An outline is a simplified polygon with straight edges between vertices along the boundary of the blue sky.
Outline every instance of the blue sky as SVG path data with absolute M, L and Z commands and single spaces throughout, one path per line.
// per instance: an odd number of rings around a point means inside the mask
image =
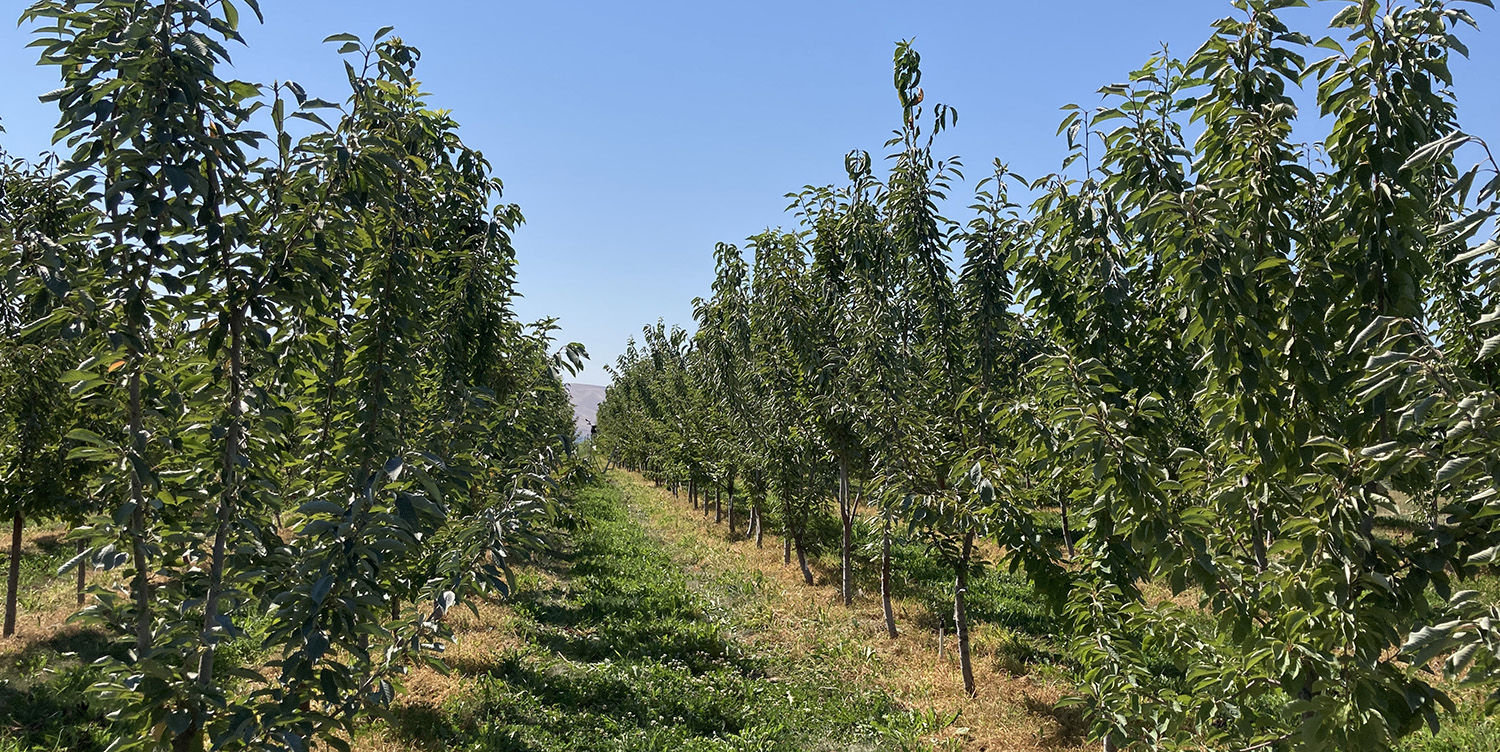
M 579 381 L 605 384 L 601 364 L 615 360 L 627 338 L 660 317 L 671 323 L 691 324 L 691 299 L 708 291 L 714 242 L 736 242 L 769 226 L 792 225 L 784 195 L 803 186 L 841 181 L 844 153 L 858 147 L 877 153 L 899 116 L 890 78 L 893 43 L 913 37 L 922 56 L 927 101 L 951 104 L 960 112 L 959 126 L 939 142 L 939 153 L 961 155 L 973 179 L 997 156 L 1028 177 L 1057 170 L 1064 144 L 1054 135 L 1063 103 L 1096 104 L 1098 87 L 1122 80 L 1165 42 L 1186 57 L 1208 36 L 1210 22 L 1232 12 L 1226 0 L 1084 0 L 960 2 L 638 2 L 634 3 L 338 0 L 262 0 L 266 25 L 244 13 L 247 48 L 235 50 L 236 77 L 257 81 L 295 79 L 316 96 L 340 100 L 346 92 L 339 57 L 323 37 L 346 30 L 366 37 L 383 24 L 425 52 L 419 71 L 433 105 L 453 110 L 467 142 L 485 151 L 506 183 L 506 199 L 520 204 L 528 222 L 516 235 L 523 317 L 559 316 L 565 338 L 584 342 L 594 359 Z M 35 67 L 27 29 L 0 23 L 0 116 L 7 131 L 0 140 L 12 154 L 31 156 L 47 148 L 56 113 L 34 97 L 56 87 L 53 70 Z M 1466 34 L 1473 58 L 1454 64 L 1465 129 L 1500 145 L 1500 14 L 1473 6 L 1483 32 Z M 1288 15 L 1316 37 L 1339 3 L 1324 2 Z M 15 15 L 23 3 L 6 0 Z

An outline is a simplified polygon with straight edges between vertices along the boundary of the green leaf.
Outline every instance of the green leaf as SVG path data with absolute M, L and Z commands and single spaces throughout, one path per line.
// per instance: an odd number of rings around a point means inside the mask
M 1466 562 L 1471 565 L 1483 565 L 1495 563 L 1500 556 L 1500 545 L 1487 548 L 1469 556 Z
M 1272 257 L 1263 260 L 1253 269 L 1253 273 L 1258 273 L 1273 268 L 1287 266 L 1291 263 L 1289 259 L 1278 257 Z
M 56 570 L 55 574 L 59 576 L 64 575 L 76 567 L 81 566 L 85 560 L 92 556 L 94 549 L 86 549 L 86 550 L 74 556 L 68 560 Z
M 1477 356 L 1477 360 L 1482 361 L 1486 360 L 1493 356 L 1497 351 L 1500 351 L 1500 335 L 1496 335 L 1485 339 Z
M 324 602 L 331 591 L 334 582 L 334 578 L 332 574 L 321 577 L 316 583 L 310 592 L 310 597 L 316 604 L 320 605 Z
M 69 431 L 63 438 L 73 441 L 79 441 L 99 447 L 111 448 L 114 446 L 101 436 L 92 430 L 81 428 L 76 428 Z
M 1448 461 L 1440 468 L 1435 477 L 1435 482 L 1442 484 L 1447 483 L 1462 475 L 1467 470 L 1478 462 L 1478 458 L 1472 457 L 1456 457 Z
M 341 517 L 347 512 L 344 506 L 330 501 L 322 500 L 313 500 L 304 503 L 297 508 L 297 514 L 305 516 L 311 516 L 320 514 Z

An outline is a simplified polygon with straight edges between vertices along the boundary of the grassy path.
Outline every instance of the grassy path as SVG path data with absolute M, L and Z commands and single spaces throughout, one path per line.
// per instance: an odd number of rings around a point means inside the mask
M 686 502 L 634 475 L 615 472 L 610 480 L 624 491 L 636 516 L 679 568 L 686 572 L 693 590 L 748 649 L 813 676 L 823 685 L 861 688 L 894 697 L 923 728 L 911 736 L 936 747 L 993 752 L 1004 750 L 1072 750 L 1085 748 L 1080 720 L 1052 707 L 1068 686 L 1065 679 L 1045 666 L 1027 665 L 1016 656 L 1031 651 L 1021 643 L 1027 636 L 998 622 L 976 625 L 973 634 L 979 697 L 964 697 L 955 654 L 950 650 L 939 656 L 933 608 L 923 597 L 898 598 L 895 604 L 902 635 L 896 640 L 887 639 L 875 585 L 858 591 L 853 607 L 845 607 L 838 598 L 838 559 L 831 551 L 813 562 L 817 585 L 806 587 L 796 566 L 783 566 L 781 540 L 768 534 L 763 549 L 748 540 L 727 541 L 725 530 L 692 509 Z M 1028 612 L 1039 608 L 1034 599 L 1024 604 L 1000 603 Z
M 525 570 L 515 600 L 461 626 L 459 643 L 449 661 L 456 673 L 446 677 L 416 671 L 390 726 L 360 740 L 360 749 L 548 750 L 858 750 L 931 748 L 923 739 L 944 732 L 945 723 L 931 714 L 902 708 L 886 691 L 826 672 L 819 661 L 797 660 L 735 632 L 744 614 L 726 612 L 695 588 L 653 519 L 660 511 L 639 484 L 616 474 L 614 483 L 582 491 L 574 507 L 583 519 L 558 559 Z
M 1084 742 L 1082 719 L 1057 712 L 1052 706 L 1069 685 L 1065 672 L 1036 657 L 1052 644 L 1039 604 L 1007 576 L 991 571 L 971 583 L 975 663 L 979 697 L 964 698 L 954 654 L 938 655 L 932 622 L 936 601 L 945 596 L 952 582 L 938 583 L 931 574 L 902 567 L 904 577 L 925 582 L 896 603 L 902 638 L 888 641 L 876 592 L 861 593 L 852 608 L 844 607 L 838 597 L 838 561 L 830 551 L 813 563 L 818 584 L 806 587 L 797 568 L 782 565 L 781 540 L 767 536 L 765 548 L 757 549 L 751 541 L 727 541 L 725 529 L 670 494 L 635 475 L 616 473 L 610 479 L 626 493 L 633 511 L 678 566 L 686 571 L 693 589 L 748 648 L 819 676 L 821 682 L 872 689 L 887 694 L 928 721 L 923 738 L 929 744 L 967 750 L 1096 750 Z M 1422 731 L 1397 743 L 1399 752 L 1463 752 L 1500 749 L 1500 719 L 1483 715 L 1481 698 L 1475 690 L 1459 690 L 1460 712 L 1447 717 L 1438 735 Z M 1493 582 L 1480 585 L 1494 591 Z
M 902 636 L 886 639 L 878 601 L 868 581 L 851 609 L 838 602 L 836 559 L 827 552 L 812 561 L 819 583 L 806 587 L 797 568 L 782 566 L 780 540 L 768 535 L 763 550 L 748 541 L 727 541 L 724 530 L 670 494 L 628 473 L 617 472 L 579 494 L 555 555 L 521 567 L 515 598 L 454 613 L 457 638 L 447 654 L 448 674 L 424 668 L 413 671 L 387 722 L 372 721 L 353 741 L 362 752 L 658 750 L 1085 750 L 1079 719 L 1052 710 L 1068 679 L 1047 654 L 1049 624 L 1027 589 L 996 572 L 979 579 L 971 592 L 982 617 L 973 629 L 979 697 L 963 697 L 953 654 L 937 654 L 935 617 L 943 577 L 902 563 L 903 580 L 910 586 L 897 604 Z M 62 529 L 39 529 L 27 536 L 21 637 L 0 645 L 0 752 L 101 751 L 108 737 L 102 713 L 84 694 L 94 675 L 88 662 L 109 648 L 106 635 L 63 622 L 72 609 L 72 579 L 50 576 L 69 551 L 59 541 Z M 1400 744 L 1401 752 L 1458 752 L 1500 748 L 1500 727 L 1470 701 L 1436 739 L 1423 733 Z M 238 662 L 257 666 L 266 657 L 251 649 Z

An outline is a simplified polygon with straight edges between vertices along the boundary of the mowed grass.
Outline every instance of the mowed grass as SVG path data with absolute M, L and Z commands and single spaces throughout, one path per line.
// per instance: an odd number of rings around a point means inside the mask
M 727 540 L 724 526 L 689 506 L 686 496 L 675 496 L 631 473 L 615 473 L 610 477 L 625 489 L 649 530 L 687 574 L 690 586 L 742 641 L 832 686 L 872 687 L 897 698 L 921 727 L 911 735 L 922 743 L 943 748 L 986 751 L 1086 750 L 1085 725 L 1076 712 L 1053 707 L 1070 686 L 1056 662 L 1051 617 L 1023 579 L 992 570 L 971 584 L 978 609 L 987 619 L 975 625 L 973 640 L 978 697 L 964 696 L 948 618 L 945 648 L 939 653 L 938 624 L 940 616 L 951 615 L 951 574 L 931 566 L 918 545 L 900 545 L 895 552 L 897 596 L 894 603 L 900 634 L 894 641 L 886 635 L 870 546 L 862 544 L 854 604 L 846 608 L 838 596 L 837 521 L 819 519 L 808 542 L 815 585 L 805 585 L 798 566 L 782 564 L 783 549 L 774 518 L 767 516 L 764 548 L 744 539 Z M 861 542 L 869 544 L 868 531 L 860 531 Z
M 837 526 L 821 520 L 812 563 L 818 584 L 805 586 L 795 566 L 782 566 L 780 538 L 768 534 L 763 549 L 746 540 L 727 541 L 723 529 L 670 494 L 630 474 L 615 472 L 567 504 L 572 523 L 553 533 L 557 551 L 521 566 L 514 599 L 481 603 L 477 615 L 462 609 L 453 616 L 458 639 L 446 652 L 450 673 L 414 668 L 388 717 L 361 726 L 353 748 L 370 752 L 458 750 L 1057 750 L 1089 749 L 1081 717 L 1052 708 L 1073 680 L 1061 627 L 1022 578 L 991 568 L 972 582 L 970 597 L 980 696 L 963 697 L 951 644 L 938 656 L 937 624 L 950 614 L 951 576 L 912 542 L 896 546 L 898 640 L 885 637 L 873 567 L 862 561 L 854 608 L 838 602 Z M 90 660 L 113 647 L 103 634 L 65 622 L 73 607 L 72 580 L 53 573 L 71 554 L 58 525 L 39 525 L 28 532 L 23 553 L 21 637 L 0 643 L 0 752 L 105 749 L 109 736 L 101 708 L 89 700 Z M 1460 709 L 1436 736 L 1422 732 L 1399 743 L 1400 752 L 1462 752 L 1500 750 L 1500 722 L 1483 714 L 1480 693 L 1459 690 Z M 265 657 L 247 641 L 237 662 L 255 666 Z M 1491 600 L 1500 595 L 1500 577 L 1473 583 Z M 864 557 L 871 555 L 869 530 L 860 530 Z
M 625 482 L 664 501 L 658 516 L 672 523 L 692 552 L 688 560 L 703 562 L 698 576 L 710 580 L 704 590 L 742 610 L 779 592 L 786 604 L 777 608 L 774 619 L 791 625 L 776 640 L 822 656 L 849 676 L 864 676 L 912 704 L 951 718 L 965 749 L 1095 749 L 1084 740 L 1086 725 L 1077 713 L 1052 707 L 1058 698 L 1072 691 L 1076 667 L 1068 656 L 1069 624 L 1055 617 L 1025 578 L 991 565 L 971 578 L 968 602 L 979 694 L 973 701 L 962 697 L 951 642 L 953 573 L 939 564 L 920 543 L 899 540 L 893 547 L 893 582 L 901 637 L 893 642 L 884 639 L 874 561 L 879 530 L 864 524 L 855 527 L 857 597 L 852 610 L 838 602 L 840 528 L 830 506 L 810 522 L 807 542 L 816 584 L 806 588 L 794 566 L 781 566 L 781 538 L 769 534 L 780 529 L 773 514 L 766 517 L 766 549 L 756 550 L 751 542 L 727 540 L 725 529 L 680 499 L 632 475 Z M 1397 752 L 1500 752 L 1500 716 L 1484 714 L 1484 692 L 1428 676 L 1429 680 L 1448 691 L 1458 707 L 1444 716 L 1438 734 L 1422 729 L 1394 744 Z M 1463 583 L 1491 602 L 1500 602 L 1500 574 L 1494 573 Z M 936 649 L 940 624 L 949 631 L 949 650 L 940 658 Z M 1060 519 L 1053 515 L 1053 527 L 1042 532 L 1061 542 Z M 1161 670 L 1172 674 L 1171 660 L 1162 655 Z M 996 552 L 982 546 L 981 551 L 992 559 Z M 1158 588 L 1152 597 L 1172 597 Z
M 909 710 L 878 688 L 842 682 L 816 669 L 815 663 L 755 647 L 731 630 L 732 620 L 691 588 L 687 576 L 660 541 L 653 539 L 627 506 L 628 485 L 595 485 L 581 492 L 572 506 L 582 519 L 556 559 L 526 571 L 505 628 L 516 638 L 486 655 L 462 661 L 447 682 L 463 685 L 435 704 L 413 694 L 370 741 L 383 747 L 431 750 L 526 750 L 563 752 L 605 750 L 869 750 L 930 748 L 923 738 L 944 724 L 933 716 Z

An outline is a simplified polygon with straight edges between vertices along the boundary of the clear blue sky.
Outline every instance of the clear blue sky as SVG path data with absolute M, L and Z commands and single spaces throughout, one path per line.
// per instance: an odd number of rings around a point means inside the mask
M 297 79 L 313 95 L 340 100 L 346 93 L 339 57 L 321 38 L 344 30 L 366 36 L 387 23 L 425 53 L 419 72 L 435 106 L 453 109 L 468 142 L 486 152 L 529 222 L 517 235 L 523 317 L 559 316 L 565 338 L 584 342 L 594 359 L 579 381 L 605 384 L 601 363 L 612 362 L 628 337 L 656 319 L 691 325 L 690 298 L 708 291 L 715 241 L 736 242 L 771 225 L 791 224 L 783 195 L 804 186 L 843 180 L 842 155 L 854 147 L 877 153 L 899 116 L 890 78 L 893 42 L 914 37 L 922 56 L 927 100 L 957 107 L 960 125 L 939 144 L 940 153 L 961 155 L 974 178 L 997 156 L 1028 177 L 1056 170 L 1064 148 L 1055 131 L 1063 103 L 1096 104 L 1098 87 L 1122 80 L 1164 42 L 1186 57 L 1208 36 L 1209 22 L 1232 12 L 1226 0 L 1084 0 L 960 2 L 641 2 L 633 3 L 340 0 L 262 0 L 266 25 L 243 13 L 248 48 L 234 51 L 238 77 L 258 81 Z M 47 148 L 56 113 L 35 96 L 56 87 L 53 70 L 35 67 L 27 30 L 0 23 L 0 116 L 7 131 L 0 140 L 14 155 L 33 155 Z M 1500 145 L 1500 14 L 1472 5 L 1484 32 L 1467 34 L 1473 57 L 1454 66 L 1465 129 Z M 1316 37 L 1338 2 L 1296 12 Z M 25 0 L 3 3 L 16 16 Z

